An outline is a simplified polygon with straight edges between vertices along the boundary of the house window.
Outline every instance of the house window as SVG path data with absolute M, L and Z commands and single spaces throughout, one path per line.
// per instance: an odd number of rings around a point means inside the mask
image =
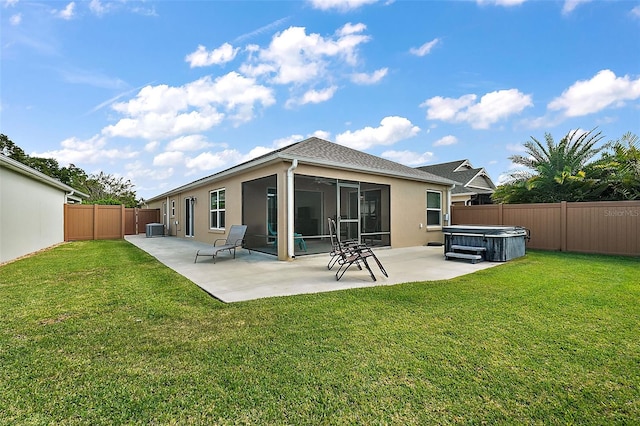
M 175 200 L 172 200 L 171 203 L 171 217 L 175 217 Z
M 225 229 L 225 189 L 218 189 L 210 192 L 210 229 Z
M 427 207 L 426 211 L 427 221 L 427 226 L 441 226 L 442 208 L 442 193 L 438 191 L 426 191 L 426 201 Z

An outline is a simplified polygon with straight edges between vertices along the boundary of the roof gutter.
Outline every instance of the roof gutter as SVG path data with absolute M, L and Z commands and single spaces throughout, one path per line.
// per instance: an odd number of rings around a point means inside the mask
M 298 165 L 298 160 L 293 158 L 292 164 L 287 171 L 287 239 L 288 257 L 291 259 L 295 258 L 294 233 L 294 198 L 295 194 L 294 187 L 294 172 Z
M 2 154 L 0 154 L 0 163 L 2 166 L 17 172 L 23 175 L 46 184 L 71 193 L 66 195 L 70 196 L 76 194 L 87 199 L 90 196 L 88 195 L 76 190 L 68 185 L 65 184 L 20 162 Z

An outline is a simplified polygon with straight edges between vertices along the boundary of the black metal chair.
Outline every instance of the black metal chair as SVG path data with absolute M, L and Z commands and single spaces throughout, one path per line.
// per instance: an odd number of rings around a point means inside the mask
M 373 281 L 377 280 L 367 260 L 371 258 L 374 260 L 385 277 L 389 277 L 381 262 L 370 248 L 366 245 L 353 240 L 341 242 L 337 232 L 337 227 L 336 223 L 333 219 L 328 218 L 332 249 L 330 253 L 331 258 L 328 265 L 328 269 L 332 269 L 337 263 L 339 267 L 336 274 L 336 280 L 340 280 L 344 274 L 352 265 L 356 265 L 362 271 L 362 264 L 367 269 Z

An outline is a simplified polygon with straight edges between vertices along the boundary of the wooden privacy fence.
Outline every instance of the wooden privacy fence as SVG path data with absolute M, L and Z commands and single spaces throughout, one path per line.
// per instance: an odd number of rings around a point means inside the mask
M 502 225 L 521 226 L 531 230 L 531 238 L 528 247 L 536 249 L 608 254 L 640 256 L 640 201 L 622 201 L 618 202 L 568 202 L 541 204 L 508 204 L 469 206 L 452 206 L 452 225 L 462 224 Z
M 124 208 L 124 206 L 102 205 L 88 205 L 64 204 L 64 237 L 65 241 L 104 239 L 120 239 L 126 236 L 146 232 L 146 224 L 160 222 L 160 209 L 152 209 Z

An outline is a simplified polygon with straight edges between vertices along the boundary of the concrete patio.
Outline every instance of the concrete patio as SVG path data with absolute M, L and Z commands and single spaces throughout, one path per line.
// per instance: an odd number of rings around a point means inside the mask
M 217 299 L 228 303 L 270 297 L 295 295 L 383 285 L 391 285 L 409 282 L 449 279 L 498 265 L 493 262 L 482 262 L 475 264 L 465 261 L 445 261 L 442 247 L 425 246 L 395 249 L 382 248 L 373 250 L 390 276 L 385 278 L 375 264 L 370 265 L 378 281 L 373 281 L 366 270 L 359 271 L 354 265 L 338 282 L 335 278 L 336 267 L 331 271 L 327 269 L 329 254 L 301 256 L 290 262 L 277 261 L 276 257 L 258 252 L 238 249 L 235 260 L 228 252 L 218 254 L 215 265 L 212 258 L 201 257 L 194 263 L 195 254 L 198 249 L 206 248 L 210 245 L 192 240 L 173 237 L 163 237 L 147 238 L 144 234 L 126 236 L 127 241 L 145 251 L 167 266 L 190 280 Z

